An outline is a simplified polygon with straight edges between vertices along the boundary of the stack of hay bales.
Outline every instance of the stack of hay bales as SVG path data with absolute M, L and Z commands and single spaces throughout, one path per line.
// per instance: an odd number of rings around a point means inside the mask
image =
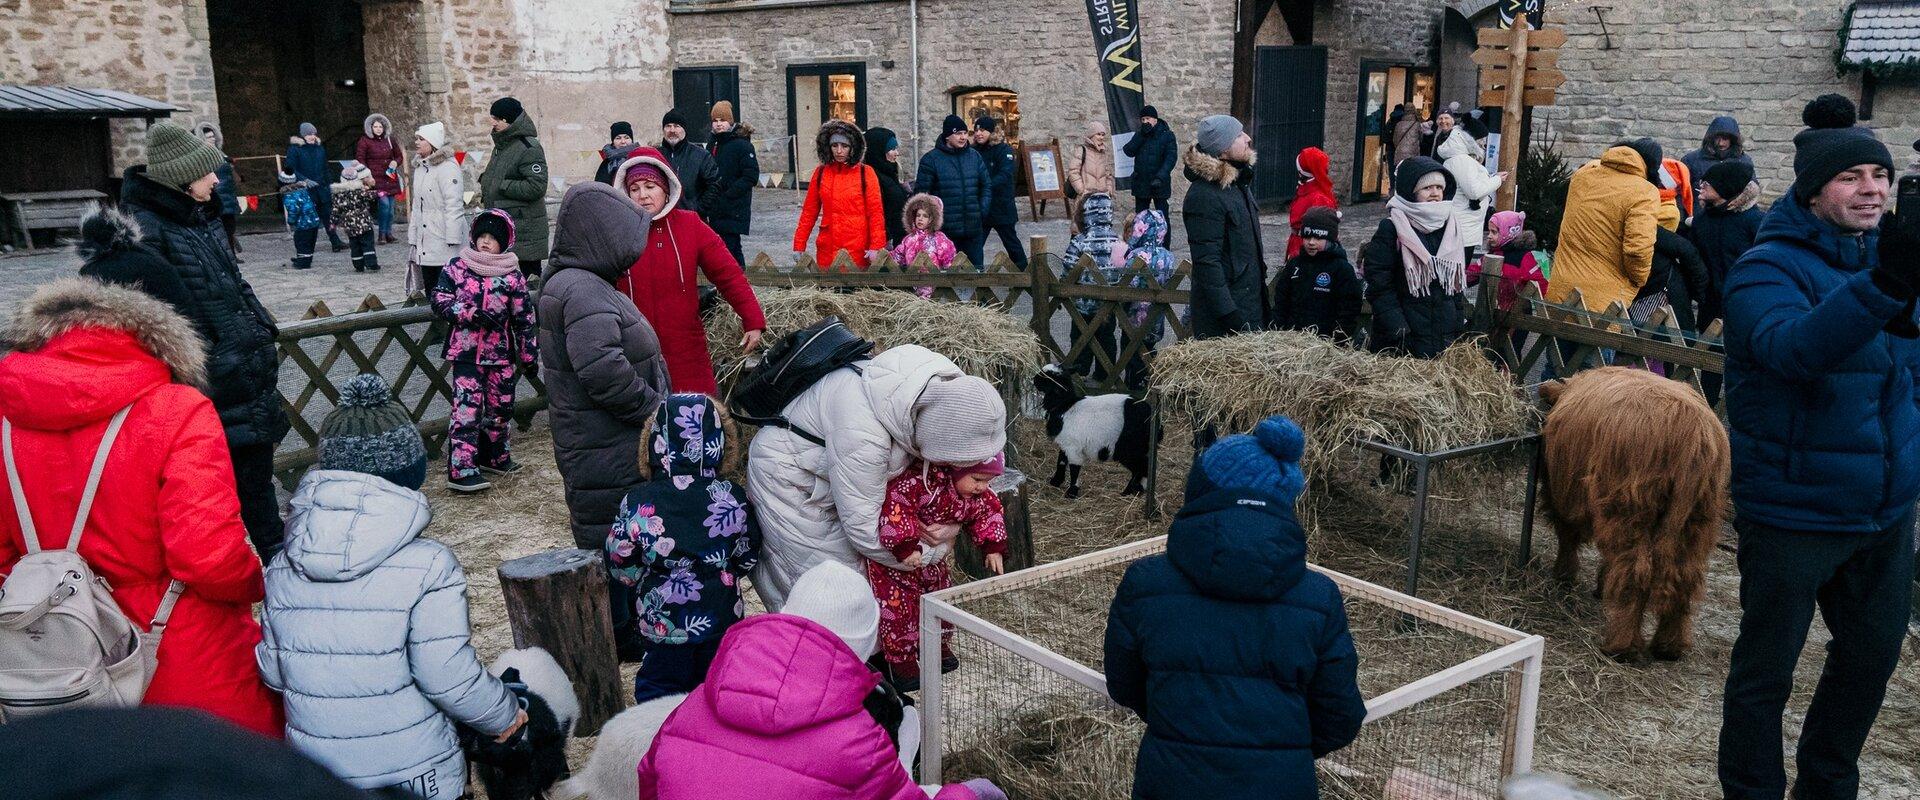
M 1005 391 L 1018 391 L 1018 383 L 1038 370 L 1044 355 L 1042 346 L 1025 322 L 999 310 L 973 304 L 924 300 L 911 292 L 864 289 L 845 294 L 809 288 L 753 287 L 768 320 L 764 343 L 769 346 L 782 337 L 830 315 L 837 315 L 856 333 L 877 343 L 877 351 L 904 344 L 922 345 L 953 360 L 964 371 L 993 381 Z M 725 390 L 742 370 L 740 318 L 724 307 L 707 317 L 705 323 L 715 372 Z

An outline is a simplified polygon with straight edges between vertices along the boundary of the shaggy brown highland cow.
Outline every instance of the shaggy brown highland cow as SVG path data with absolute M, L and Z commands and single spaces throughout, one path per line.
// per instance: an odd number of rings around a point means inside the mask
M 1648 648 L 1642 633 L 1642 615 L 1651 612 L 1657 620 L 1649 654 L 1663 660 L 1679 659 L 1692 644 L 1692 604 L 1702 595 L 1709 554 L 1718 539 L 1726 510 L 1730 463 L 1726 430 L 1702 397 L 1688 386 L 1642 370 L 1612 367 L 1584 371 L 1565 381 L 1541 385 L 1541 398 L 1551 407 L 1543 432 L 1546 450 L 1547 511 L 1556 528 L 1560 546 L 1553 573 L 1563 582 L 1573 584 L 1578 571 L 1580 546 L 1592 540 L 1600 553 L 1598 590 L 1606 605 L 1602 650 L 1617 658 L 1629 658 Z

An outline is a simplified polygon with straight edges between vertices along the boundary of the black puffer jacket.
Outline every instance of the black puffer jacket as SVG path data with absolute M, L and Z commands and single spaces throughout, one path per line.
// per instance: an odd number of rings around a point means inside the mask
M 1435 358 L 1463 333 L 1465 326 L 1465 294 L 1448 294 L 1437 279 L 1430 284 L 1424 296 L 1414 296 L 1409 289 L 1395 226 L 1391 218 L 1382 220 L 1361 253 L 1368 296 L 1372 303 L 1372 333 L 1368 347 L 1376 351 L 1392 349 L 1417 358 Z M 1445 200 L 1452 201 L 1456 188 L 1453 177 L 1439 162 L 1424 156 L 1403 160 L 1395 177 L 1395 192 L 1410 200 L 1420 176 L 1437 171 L 1445 177 Z M 1418 236 L 1429 253 L 1439 250 L 1445 228 Z
M 597 181 L 570 187 L 559 208 L 552 252 L 537 303 L 541 368 L 548 393 L 556 461 L 563 479 L 573 534 L 580 548 L 602 549 L 625 492 L 641 482 L 638 448 L 643 428 L 671 388 L 656 332 L 614 283 L 644 253 L 649 223 L 624 195 Z
M 1193 263 L 1193 297 L 1191 310 L 1195 337 L 1210 338 L 1266 328 L 1268 308 L 1266 268 L 1257 207 L 1251 193 L 1252 167 L 1205 155 L 1194 146 L 1185 154 L 1185 175 L 1192 184 L 1183 202 L 1182 211 Z
M 717 163 L 702 145 L 683 138 L 678 145 L 669 144 L 663 140 L 658 149 L 667 159 L 682 183 L 683 190 L 676 208 L 703 214 L 716 198 L 720 181 L 720 175 Z M 627 187 L 615 187 L 623 192 Z
M 1017 169 L 1017 157 L 1013 148 L 1005 142 L 1004 137 L 996 132 L 988 144 L 975 146 L 986 166 L 989 182 L 989 200 L 984 223 L 989 226 L 1012 225 L 1018 222 L 1019 216 L 1015 199 L 1015 181 Z
M 206 342 L 209 394 L 219 414 L 231 446 L 278 443 L 291 426 L 277 389 L 279 360 L 276 342 L 277 327 L 238 269 L 226 242 L 226 234 L 216 215 L 218 205 L 195 203 L 190 196 L 146 178 L 144 164 L 125 171 L 120 209 L 138 223 L 142 242 L 173 268 L 184 288 L 189 302 L 183 311 Z
M 934 194 L 943 201 L 945 212 L 943 231 L 951 238 L 959 239 L 984 235 L 991 188 L 986 162 L 971 146 L 951 149 L 943 142 L 920 158 L 914 186 L 915 193 Z
M 1132 193 L 1136 198 L 1171 199 L 1171 174 L 1180 157 L 1176 137 L 1163 120 L 1149 128 L 1142 128 L 1123 148 L 1123 153 L 1135 160 L 1131 181 Z
M 864 133 L 866 144 L 863 162 L 875 170 L 880 183 L 889 249 L 897 244 L 908 234 L 901 218 L 905 205 L 911 193 L 908 187 L 900 181 L 898 163 L 887 159 L 886 155 L 889 150 L 897 148 L 897 135 L 890 128 L 874 127 Z
M 719 175 L 717 187 L 711 207 L 702 207 L 702 213 L 711 228 L 718 233 L 744 235 L 749 233 L 752 214 L 752 193 L 759 180 L 760 173 L 754 148 L 751 140 L 752 128 L 743 123 L 727 132 L 715 134 L 711 152 Z
M 1674 309 L 1676 319 L 1669 322 L 1689 331 L 1697 331 L 1693 303 L 1709 295 L 1709 276 L 1699 251 L 1689 240 L 1679 234 L 1662 227 L 1656 229 L 1656 245 L 1649 278 L 1635 297 L 1636 302 L 1663 291 L 1667 292 L 1668 304 Z

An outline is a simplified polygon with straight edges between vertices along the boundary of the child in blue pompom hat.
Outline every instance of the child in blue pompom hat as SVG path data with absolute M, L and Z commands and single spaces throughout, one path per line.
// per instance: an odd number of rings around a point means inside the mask
M 1135 798 L 1205 797 L 1215 800 L 1318 796 L 1314 760 L 1349 744 L 1367 713 L 1356 681 L 1357 659 L 1339 590 L 1331 580 L 1307 568 L 1305 535 L 1292 510 L 1306 483 L 1299 462 L 1304 449 L 1304 432 L 1290 419 L 1276 415 L 1260 422 L 1251 433 L 1223 437 L 1199 456 L 1189 477 L 1186 502 L 1170 528 L 1165 554 L 1140 560 L 1128 569 L 1112 604 L 1105 640 L 1105 671 L 1112 700 L 1140 714 L 1148 727 L 1138 754 L 1132 794 Z

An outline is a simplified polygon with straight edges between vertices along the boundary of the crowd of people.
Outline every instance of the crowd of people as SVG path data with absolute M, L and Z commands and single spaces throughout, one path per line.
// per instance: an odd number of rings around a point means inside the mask
M 631 124 L 614 123 L 598 180 L 569 187 L 548 224 L 546 163 L 531 116 L 510 96 L 490 106 L 495 150 L 480 179 L 484 209 L 469 217 L 443 124 L 414 131 L 408 275 L 449 328 L 443 351 L 453 389 L 445 485 L 468 494 L 520 469 L 509 443 L 516 382 L 542 377 L 574 544 L 603 554 L 618 658 L 638 664 L 634 703 L 671 705 L 636 773 L 640 798 L 769 796 L 1004 798 L 990 782 L 915 787 L 900 729 L 923 662 L 960 668 L 950 648 L 923 660 L 918 598 L 952 584 L 948 561 L 963 536 L 1002 572 L 1006 524 L 992 481 L 1005 470 L 1007 409 L 997 388 L 937 352 L 901 344 L 795 390 L 780 420 L 740 443 L 719 393 L 700 313 L 702 276 L 744 321 L 743 348 L 757 350 L 767 323 L 739 263 L 757 171 L 749 131 L 716 103 L 711 150 L 688 144 L 685 118 L 668 113 L 658 148 L 635 143 Z M 1714 119 L 1699 150 L 1671 160 L 1651 138 L 1620 142 L 1573 174 L 1555 253 L 1544 253 L 1521 212 L 1488 213 L 1500 184 L 1472 122 L 1392 120 L 1392 197 L 1355 264 L 1342 246 L 1325 153 L 1310 147 L 1293 159 L 1300 189 L 1283 266 L 1272 277 L 1252 187 L 1255 154 L 1245 125 L 1227 114 L 1202 118 L 1185 150 L 1151 106 L 1125 151 L 1135 159 L 1133 215 L 1120 223 L 1106 131 L 1092 131 L 1067 170 L 1077 194 L 1068 256 L 1084 282 L 1122 283 L 1135 262 L 1163 281 L 1175 272 L 1167 208 L 1176 164 L 1190 182 L 1181 209 L 1193 272 L 1191 327 L 1200 339 L 1285 327 L 1414 358 L 1434 358 L 1465 332 L 1470 283 L 1497 279 L 1496 304 L 1511 307 L 1524 283 L 1586 309 L 1688 307 L 1680 326 L 1724 325 L 1730 421 L 1743 614 L 1726 683 L 1719 774 L 1728 797 L 1778 798 L 1786 792 L 1780 721 L 1815 611 L 1834 637 L 1801 736 L 1795 797 L 1856 795 L 1859 755 L 1899 656 L 1911 599 L 1920 424 L 1920 220 L 1887 214 L 1893 157 L 1841 97 L 1811 102 L 1794 145 L 1795 184 L 1766 211 L 1735 121 Z M 0 574 L 44 550 L 71 549 L 106 581 L 120 614 L 166 629 L 143 701 L 197 709 L 289 745 L 353 787 L 440 799 L 466 790 L 462 733 L 512 741 L 529 721 L 512 688 L 483 669 L 472 646 L 461 564 L 431 536 L 427 450 L 408 412 L 375 374 L 345 381 L 283 520 L 274 485 L 273 450 L 292 425 L 280 401 L 276 328 L 241 274 L 222 188 L 232 181 L 217 133 L 151 125 L 144 163 L 127 169 L 119 205 L 83 222 L 79 276 L 40 287 L 15 316 L 0 363 L 0 414 L 12 504 L 0 503 Z M 1104 663 L 1112 698 L 1147 721 L 1133 782 L 1136 797 L 1313 795 L 1316 759 L 1353 741 L 1365 712 L 1338 589 L 1305 567 L 1305 537 L 1295 515 L 1304 432 L 1278 416 L 1241 435 L 1203 435 L 1166 553 L 1129 568 L 1107 619 Z M 907 186 L 894 133 L 830 120 L 822 128 L 793 249 L 866 266 L 883 255 L 944 270 L 997 233 L 1018 262 L 1010 151 L 992 118 L 949 119 Z M 385 116 L 371 115 L 352 166 L 331 182 L 313 126 L 303 124 L 285 159 L 298 267 L 325 229 L 362 269 L 378 269 L 405 158 Z M 1115 359 L 1112 324 L 1093 333 L 1107 356 L 1074 367 L 1098 375 Z M 769 613 L 748 618 L 742 584 L 749 581 Z M 1124 315 L 1159 336 L 1144 303 Z M 1144 361 L 1111 366 L 1144 386 Z M 1218 644 L 1254 628 L 1267 633 L 1229 649 Z

